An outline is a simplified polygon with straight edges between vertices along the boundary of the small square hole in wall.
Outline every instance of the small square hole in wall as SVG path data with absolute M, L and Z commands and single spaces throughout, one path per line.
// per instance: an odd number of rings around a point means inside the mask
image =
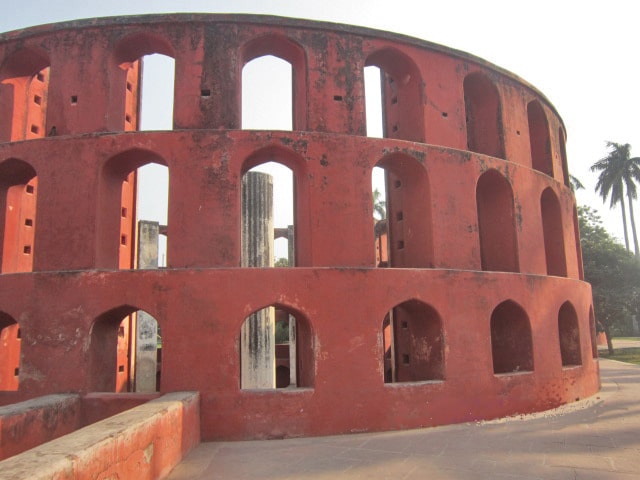
M 126 89 L 130 92 L 134 91 L 133 90 L 133 85 L 129 82 L 127 82 L 126 85 Z
M 26 188 L 26 193 L 31 194 L 33 194 L 35 190 L 33 185 L 27 185 Z
M 400 250 L 404 249 L 405 245 L 403 240 L 399 240 L 397 246 L 398 244 L 398 250 Z
M 443 118 L 447 118 L 448 117 L 448 113 L 446 112 L 442 112 L 442 116 Z
M 409 365 L 410 363 L 409 355 L 407 354 L 403 354 L 402 356 L 402 360 L 404 365 Z
M 78 97 L 77 95 L 73 95 L 72 97 L 71 95 L 71 103 L 72 105 L 76 105 L 78 102 Z
M 34 103 L 38 105 L 41 105 L 42 101 L 42 97 L 38 96 L 40 95 L 35 95 L 33 99 Z
M 35 125 L 31 125 L 30 130 L 32 133 L 37 134 L 39 133 L 39 127 Z
M 21 330 L 19 327 L 17 330 L 16 337 L 17 339 L 21 339 Z
M 121 240 L 120 238 L 121 244 L 122 245 L 124 246 L 127 245 L 127 236 L 125 235 L 121 235 Z
M 34 226 L 33 225 L 33 220 L 29 218 L 25 219 L 25 226 L 30 227 Z
M 394 183 L 394 187 L 396 188 L 400 188 L 402 186 L 402 182 L 400 180 L 396 180 Z
M 131 123 L 131 116 L 128 114 L 125 115 L 125 120 L 127 123 Z
M 14 376 L 19 376 L 19 369 L 17 366 L 14 370 Z
M 121 373 L 125 371 L 125 369 L 124 365 L 119 365 L 118 368 L 118 372 Z
M 398 131 L 398 127 L 397 125 L 393 125 L 392 130 L 394 131 L 392 132 L 396 132 Z
M 121 216 L 122 218 L 126 218 L 128 212 L 126 207 L 122 207 L 121 210 Z
M 397 96 L 393 96 L 391 99 L 391 103 L 393 104 L 397 104 L 398 103 L 398 99 Z
M 30 245 L 25 245 L 23 248 L 23 253 L 29 255 L 31 254 L 31 251 L 32 249 Z
M 202 89 L 201 92 L 201 97 L 210 97 L 211 95 L 211 90 L 209 89 Z
M 343 99 L 344 98 L 340 95 L 334 95 L 334 98 L 333 96 L 334 101 L 342 101 Z
M 125 332 L 124 326 L 120 326 L 118 330 L 118 337 L 124 337 L 124 330 Z
M 41 82 L 44 82 L 44 74 L 40 73 L 39 73 L 36 75 L 36 79 Z
M 401 211 L 399 212 L 397 212 L 396 217 L 397 221 L 402 221 L 403 219 L 403 212 Z
M 404 329 L 408 329 L 408 322 L 404 321 L 401 324 L 402 328 Z

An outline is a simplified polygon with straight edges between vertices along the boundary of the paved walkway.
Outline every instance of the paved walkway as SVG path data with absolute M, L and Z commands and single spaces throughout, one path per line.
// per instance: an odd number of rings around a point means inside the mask
M 640 366 L 601 359 L 602 391 L 588 399 L 547 412 L 508 419 L 417 430 L 298 439 L 243 442 L 214 442 L 200 444 L 171 474 L 169 480 L 219 479 L 230 480 L 324 480 L 345 479 L 388 480 L 529 479 L 599 479 L 637 480 L 640 476 Z

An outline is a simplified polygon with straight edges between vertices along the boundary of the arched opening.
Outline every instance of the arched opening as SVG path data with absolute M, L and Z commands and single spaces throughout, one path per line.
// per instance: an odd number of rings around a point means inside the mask
M 111 310 L 99 316 L 93 323 L 90 333 L 88 384 L 89 391 L 102 392 L 139 392 L 144 393 L 160 391 L 162 341 L 157 320 L 145 311 L 129 306 L 123 306 Z
M 0 162 L 0 264 L 2 273 L 28 272 L 32 270 L 35 247 L 35 239 L 37 196 L 37 181 L 36 172 L 32 166 L 21 160 L 13 158 Z
M 517 304 L 511 300 L 507 300 L 498 305 L 492 313 L 490 322 L 493 369 L 495 374 L 510 373 L 525 371 L 533 371 L 534 367 L 533 358 L 533 348 L 530 322 L 526 312 Z
M 242 389 L 266 389 L 312 387 L 314 378 L 314 359 L 312 329 L 309 321 L 301 314 L 281 305 L 272 305 L 250 314 L 242 323 L 240 339 L 240 357 L 241 373 L 240 384 Z
M 551 147 L 549 129 L 547 118 L 543 108 L 537 100 L 529 102 L 527 106 L 528 121 L 532 162 L 532 168 L 541 172 L 549 176 L 553 177 L 553 166 L 551 152 Z
M 467 140 L 468 150 L 500 158 L 505 158 L 504 149 L 504 138 L 501 114 L 501 103 L 498 89 L 483 73 L 472 73 L 466 77 L 463 83 L 467 131 Z
M 307 108 L 306 61 L 304 49 L 297 43 L 281 35 L 265 35 L 250 41 L 240 48 L 240 61 L 239 66 L 242 70 L 241 101 L 239 108 L 242 120 L 242 129 L 307 130 Z
M 20 364 L 21 334 L 19 324 L 9 315 L 0 311 L 0 391 L 17 391 L 19 386 Z
M 370 97 L 371 102 L 367 101 L 367 109 L 370 105 L 374 110 L 367 113 L 367 136 L 378 136 L 371 129 L 380 129 L 378 125 L 382 123 L 381 137 L 400 139 L 421 142 L 425 142 L 424 113 L 424 87 L 420 72 L 417 66 L 407 55 L 393 48 L 384 48 L 369 55 L 365 62 L 365 95 Z M 377 81 L 367 80 L 379 73 L 380 78 L 378 95 Z M 381 113 L 377 106 L 380 97 Z M 378 70 L 368 69 L 376 66 Z M 383 118 L 380 123 L 377 118 Z
M 589 313 L 590 335 L 592 358 L 598 358 L 597 337 L 597 333 L 596 329 L 595 318 L 592 305 L 589 307 Z
M 102 168 L 101 187 L 99 194 L 97 249 L 96 262 L 98 268 L 118 268 L 122 269 L 145 268 L 157 268 L 160 256 L 159 249 L 159 235 L 166 232 L 166 214 L 168 210 L 168 169 L 164 159 L 150 150 L 132 149 L 111 157 Z M 146 216 L 152 216 L 155 220 L 138 222 L 140 216 L 138 212 L 136 172 L 138 168 L 152 163 L 167 180 L 167 185 L 155 190 L 152 198 L 148 198 L 140 204 L 144 209 Z M 151 255 L 155 248 L 155 254 L 151 260 L 136 257 L 136 253 L 141 251 L 139 241 L 143 239 L 148 243 L 143 246 Z M 145 225 L 145 236 L 138 236 L 138 223 Z
M 444 339 L 441 320 L 439 315 L 433 307 L 417 300 L 408 300 L 394 307 L 385 317 L 382 324 L 384 379 L 384 383 L 405 382 L 412 382 L 436 380 L 444 380 L 445 376 L 444 359 Z
M 574 366 L 582 364 L 580 346 L 580 335 L 577 314 L 573 306 L 570 302 L 565 302 L 560 308 L 558 316 L 558 326 L 561 357 L 563 366 Z
M 0 141 L 14 141 L 45 137 L 49 135 L 55 135 L 55 126 L 52 131 L 47 131 L 46 118 L 50 64 L 48 57 L 44 52 L 35 49 L 27 48 L 15 53 L 4 62 L 0 68 Z
M 246 266 L 264 267 L 279 266 L 304 266 L 310 264 L 308 247 L 309 235 L 307 230 L 299 228 L 298 218 L 305 218 L 308 211 L 308 179 L 304 160 L 292 151 L 276 147 L 268 147 L 252 153 L 242 165 L 242 196 L 241 201 L 242 231 L 241 240 L 242 248 L 241 265 Z
M 381 172 L 375 168 L 372 176 L 373 203 L 376 195 L 375 175 L 384 174 L 385 187 L 384 208 L 385 217 L 374 224 L 378 265 L 400 268 L 433 268 L 433 252 L 430 189 L 428 175 L 423 165 L 413 157 L 403 154 L 392 154 L 385 157 L 376 164 L 383 171 Z M 380 202 L 380 194 L 378 190 L 378 202 Z M 386 235 L 387 240 L 383 241 Z
M 576 250 L 576 258 L 577 262 L 579 279 L 584 281 L 584 272 L 582 256 L 582 252 L 580 238 L 579 225 L 577 209 L 574 203 L 573 214 L 574 235 L 574 239 Z
M 545 252 L 546 257 L 547 275 L 567 277 L 567 272 L 564 243 L 564 236 L 560 205 L 557 196 L 550 187 L 543 191 L 541 198 L 541 210 Z
M 564 186 L 570 187 L 570 178 L 568 169 L 568 165 L 566 149 L 566 136 L 561 126 L 558 130 L 558 134 L 559 146 L 561 157 L 562 166 L 564 181 Z
M 293 122 L 293 114 L 292 67 L 290 63 L 280 58 L 270 55 L 266 55 L 252 60 L 245 65 L 242 71 L 242 129 L 292 130 Z
M 295 237 L 293 173 L 291 169 L 279 163 L 272 161 L 258 165 L 243 175 L 242 192 L 242 223 L 243 227 L 242 244 L 242 265 L 260 267 L 295 267 Z
M 481 268 L 485 271 L 495 271 L 518 272 L 519 268 L 513 194 L 511 186 L 505 177 L 496 170 L 491 169 L 482 174 L 478 180 L 476 188 L 476 197 L 478 216 L 478 225 L 481 259 Z

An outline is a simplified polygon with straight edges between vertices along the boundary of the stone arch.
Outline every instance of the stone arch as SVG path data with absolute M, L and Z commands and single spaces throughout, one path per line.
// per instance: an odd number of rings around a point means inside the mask
M 571 302 L 567 301 L 561 307 L 558 314 L 558 327 L 561 357 L 563 366 L 573 366 L 582 364 L 580 341 L 580 332 L 578 318 L 576 311 Z
M 19 387 L 20 362 L 21 346 L 21 335 L 20 326 L 13 317 L 4 312 L 0 311 L 0 391 L 17 391 Z
M 542 222 L 547 272 L 548 275 L 567 277 L 567 271 L 564 241 L 564 232 L 562 219 L 561 208 L 558 198 L 552 188 L 548 187 L 543 192 L 540 199 Z
M 96 318 L 90 327 L 87 369 L 87 391 L 105 392 L 148 391 L 150 390 L 139 388 L 132 381 L 135 375 L 131 371 L 134 367 L 137 371 L 139 366 L 131 339 L 134 334 L 135 327 L 141 320 L 137 315 L 144 315 L 154 322 L 159 332 L 159 321 L 144 310 L 132 305 L 121 305 L 103 313 Z M 159 376 L 158 368 L 152 375 L 155 381 Z M 157 339 L 150 338 L 151 344 L 157 344 Z M 159 382 L 156 386 L 152 391 L 159 390 Z M 156 350 L 156 360 L 160 355 Z M 136 340 L 140 341 L 140 334 Z
M 484 73 L 476 72 L 466 76 L 463 83 L 466 118 L 468 150 L 500 158 L 505 158 L 504 147 L 504 139 L 501 102 L 497 87 Z
M 135 186 L 136 178 L 135 171 L 141 166 L 152 163 L 168 166 L 166 160 L 158 154 L 149 150 L 137 148 L 133 148 L 114 155 L 105 161 L 100 172 L 100 185 L 98 194 L 97 223 L 96 267 L 101 268 L 122 268 L 127 269 L 134 268 L 135 264 L 133 254 L 135 253 L 134 242 L 136 234 L 135 201 Z
M 416 299 L 411 299 L 394 306 L 385 317 L 382 323 L 383 351 L 383 367 L 385 383 L 445 380 L 444 343 L 444 337 L 441 317 L 432 306 Z
M 490 169 L 479 177 L 476 187 L 476 199 L 478 219 L 478 230 L 480 243 L 481 267 L 483 271 L 496 271 L 519 272 L 519 265 L 513 191 L 509 182 L 501 173 L 494 169 Z
M 310 218 L 309 207 L 310 188 L 307 163 L 302 156 L 290 149 L 275 145 L 270 145 L 252 152 L 242 163 L 240 172 L 242 178 L 251 169 L 265 163 L 272 162 L 282 165 L 291 170 L 293 178 L 293 253 L 293 266 L 307 266 L 311 264 L 311 247 L 310 228 L 307 222 L 302 221 Z M 237 192 L 242 198 L 242 188 Z M 242 205 L 242 199 L 238 205 Z
M 254 311 L 245 318 L 240 328 L 239 348 L 240 354 L 240 389 L 272 389 L 277 387 L 277 369 L 282 366 L 290 371 L 290 382 L 285 385 L 280 383 L 280 388 L 287 387 L 313 387 L 314 383 L 315 360 L 313 327 L 307 316 L 295 308 L 276 302 Z M 278 351 L 275 339 L 275 324 L 278 317 L 286 319 L 289 323 L 289 337 L 286 350 L 289 360 L 288 363 L 282 353 L 278 358 Z
M 577 208 L 574 203 L 573 210 L 573 220 L 574 240 L 576 251 L 576 258 L 578 270 L 578 277 L 580 280 L 584 280 L 584 268 L 583 264 L 581 243 L 580 239 L 579 224 Z
M 523 308 L 512 300 L 506 300 L 498 305 L 492 312 L 490 321 L 491 343 L 494 374 L 511 373 L 522 371 L 534 371 L 532 334 L 530 322 L 527 314 Z
M 24 272 L 31 271 L 33 264 L 37 203 L 37 177 L 35 169 L 28 163 L 20 159 L 10 158 L 0 163 L 0 268 L 1 273 Z
M 560 126 L 558 129 L 558 140 L 562 166 L 564 184 L 567 188 L 571 186 L 570 179 L 566 149 L 566 137 L 564 129 Z
M 377 162 L 376 166 L 385 169 L 385 185 L 388 244 L 388 265 L 392 267 L 428 268 L 434 266 L 433 251 L 430 188 L 429 178 L 425 166 L 418 160 L 412 156 L 401 153 L 394 153 L 386 156 Z
M 591 306 L 590 304 L 589 313 L 590 339 L 592 358 L 598 358 L 597 337 L 595 318 L 592 304 Z
M 365 67 L 370 66 L 378 67 L 381 71 L 383 115 L 383 137 L 392 138 L 421 142 L 425 142 L 424 103 L 424 83 L 419 69 L 413 60 L 407 55 L 396 48 L 386 47 L 370 53 L 365 60 Z
M 553 178 L 553 165 L 551 151 L 551 146 L 549 128 L 547 117 L 543 108 L 539 101 L 535 100 L 528 103 L 527 109 L 532 164 L 532 168 L 541 172 Z
M 271 55 L 289 63 L 292 69 L 292 130 L 306 130 L 308 122 L 307 107 L 307 63 L 305 50 L 299 43 L 283 35 L 275 34 L 267 34 L 252 39 L 241 45 L 239 50 L 240 60 L 238 64 L 240 70 L 238 78 L 242 79 L 242 70 L 246 64 L 259 57 Z M 242 101 L 239 94 L 240 103 L 237 107 L 240 113 Z
M 50 62 L 48 55 L 44 50 L 36 47 L 25 47 L 15 52 L 4 60 L 0 68 L 0 141 L 13 141 L 43 137 L 47 135 L 46 126 L 46 113 L 49 78 Z
M 141 80 L 143 72 L 141 60 L 146 56 L 158 54 L 175 59 L 175 50 L 170 41 L 159 35 L 147 32 L 135 32 L 127 35 L 118 41 L 113 50 L 113 61 L 118 67 L 115 72 L 116 82 L 122 84 L 122 90 L 118 100 L 124 102 L 124 106 L 120 105 L 118 111 L 124 113 L 122 127 L 123 131 L 135 131 L 140 130 Z

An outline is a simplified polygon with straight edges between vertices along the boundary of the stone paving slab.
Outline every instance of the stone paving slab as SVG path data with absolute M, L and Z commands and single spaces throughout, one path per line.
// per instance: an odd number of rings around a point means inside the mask
M 593 397 L 546 412 L 490 421 L 406 431 L 295 439 L 242 442 L 217 442 L 203 443 L 190 453 L 170 474 L 169 480 L 223 479 L 228 480 L 332 480 L 336 479 L 399 480 L 464 480 L 468 479 L 557 480 L 628 480 L 640 478 L 640 366 L 600 359 L 602 390 Z

